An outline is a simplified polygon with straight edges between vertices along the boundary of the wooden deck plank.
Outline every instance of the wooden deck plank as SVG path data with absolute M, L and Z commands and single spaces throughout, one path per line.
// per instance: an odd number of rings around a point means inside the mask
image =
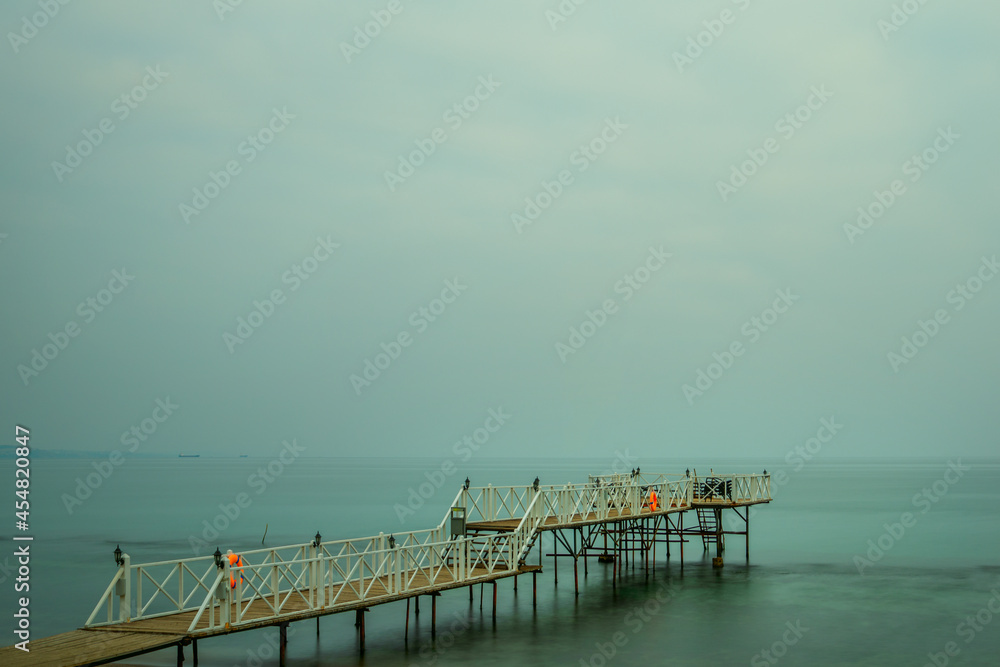
M 81 629 L 29 642 L 30 652 L 26 653 L 11 646 L 0 648 L 0 665 L 7 667 L 54 665 L 73 667 L 104 664 L 172 646 L 190 639 L 242 631 L 278 623 L 267 604 L 257 599 L 243 615 L 248 624 L 230 628 L 207 629 L 207 616 L 200 620 L 198 628 L 193 634 L 186 632 L 196 612 L 182 612 L 166 616 L 91 629 Z M 444 570 L 432 583 L 425 574 L 411 571 L 413 588 L 405 593 L 387 594 L 384 576 L 377 581 L 365 580 L 373 588 L 362 600 L 349 588 L 341 592 L 336 605 L 320 609 L 309 609 L 306 601 L 293 595 L 282 609 L 289 616 L 279 620 L 290 621 L 332 614 L 394 601 L 540 570 L 538 566 L 525 566 L 517 570 L 495 570 L 492 574 L 483 567 L 473 569 L 471 580 L 457 580 Z M 341 591 L 343 584 L 331 587 L 332 596 Z M 267 619 L 255 624 L 256 619 Z
M 184 634 L 165 635 L 141 633 L 124 634 L 99 630 L 75 630 L 70 632 L 30 641 L 30 652 L 25 652 L 11 646 L 0 648 L 0 663 L 6 667 L 35 667 L 45 665 L 72 667 L 103 664 L 175 645 L 185 639 Z
M 562 522 L 556 517 L 549 517 L 539 526 L 539 530 L 552 530 L 578 527 L 591 524 L 611 522 L 623 519 L 638 518 L 648 518 L 693 510 L 698 507 L 720 507 L 727 509 L 770 502 L 768 500 L 754 501 L 719 499 L 706 499 L 697 499 L 690 505 L 679 505 L 675 503 L 652 512 L 647 508 L 636 514 L 628 510 L 620 511 L 611 509 L 605 517 L 599 517 L 594 511 L 585 515 L 581 513 L 574 514 L 568 521 Z M 517 529 L 521 521 L 520 517 L 488 521 L 474 521 L 467 524 L 468 530 L 484 530 L 498 532 L 512 532 Z
M 400 600 L 415 596 L 536 571 L 539 567 L 526 565 L 517 570 L 495 569 L 493 573 L 481 566 L 470 571 L 470 579 L 457 580 L 446 569 L 439 572 L 432 583 L 424 572 L 408 571 L 402 574 L 409 579 L 410 591 L 393 594 L 388 594 L 386 576 L 373 582 L 371 578 L 365 579 L 366 594 L 363 600 L 350 585 L 338 584 L 327 588 L 327 607 L 319 609 L 310 609 L 306 601 L 294 593 L 286 599 L 286 593 L 280 596 L 282 614 L 288 616 L 289 621 L 341 612 Z M 105 626 L 101 629 L 108 632 L 170 635 L 179 634 L 186 635 L 195 615 L 194 611 L 186 611 L 161 617 Z M 241 624 L 249 622 L 248 626 L 241 625 L 230 629 L 208 627 L 208 609 L 204 613 L 191 637 L 202 637 L 244 630 L 277 623 L 270 605 L 257 598 L 244 611 Z M 232 619 L 238 617 L 235 603 L 231 609 Z M 308 599 L 310 589 L 301 589 L 302 594 Z M 259 624 L 252 623 L 259 619 L 267 619 Z M 217 621 L 220 609 L 215 607 Z

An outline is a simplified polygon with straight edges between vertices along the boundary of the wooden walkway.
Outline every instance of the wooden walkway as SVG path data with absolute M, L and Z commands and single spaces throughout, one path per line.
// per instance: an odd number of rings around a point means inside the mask
M 244 614 L 251 622 L 229 629 L 209 629 L 207 618 L 201 619 L 195 632 L 187 632 L 196 612 L 191 611 L 92 629 L 81 629 L 29 642 L 30 653 L 26 653 L 11 646 L 0 648 L 0 667 L 37 667 L 42 666 L 79 667 L 105 664 L 149 652 L 188 643 L 192 640 L 277 625 L 265 602 L 257 599 Z M 489 572 L 481 567 L 471 570 L 470 579 L 456 580 L 445 570 L 433 584 L 421 572 L 413 575 L 413 586 L 417 589 L 399 594 L 387 594 L 386 576 L 373 581 L 369 597 L 360 601 L 349 587 L 341 593 L 340 601 L 334 606 L 320 610 L 309 610 L 304 599 L 292 599 L 286 607 L 292 613 L 281 622 L 290 622 L 356 610 L 447 590 L 540 571 L 540 566 L 525 565 L 518 569 Z M 341 586 L 329 588 L 331 596 L 336 595 Z M 308 598 L 308 588 L 301 591 Z M 235 603 L 232 608 L 234 616 L 237 610 Z
M 715 507 L 727 509 L 752 505 L 770 501 L 732 501 L 722 498 L 709 499 L 705 498 L 694 501 L 691 505 L 672 503 L 668 508 L 665 504 L 652 512 L 648 507 L 634 513 L 630 509 L 616 510 L 609 510 L 606 516 L 598 516 L 595 512 L 574 514 L 565 521 L 561 521 L 556 517 L 548 517 L 537 527 L 539 531 L 568 529 L 597 524 L 614 522 L 619 520 L 644 519 L 693 510 L 699 507 Z M 469 530 L 504 532 L 510 532 L 516 530 L 520 522 L 519 518 L 497 520 L 468 522 L 467 526 Z
M 36 667 L 49 666 L 72 667 L 88 665 L 99 665 L 174 646 L 187 640 L 184 634 L 122 633 L 109 630 L 85 630 L 81 629 L 36 640 L 31 640 L 29 644 L 30 652 L 26 653 L 13 647 L 0 648 L 0 663 L 6 667 Z

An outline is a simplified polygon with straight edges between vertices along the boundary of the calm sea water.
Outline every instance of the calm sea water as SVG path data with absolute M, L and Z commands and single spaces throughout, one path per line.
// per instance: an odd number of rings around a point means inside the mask
M 989 609 L 1000 610 L 1000 461 L 962 461 L 970 469 L 947 475 L 948 461 L 836 463 L 813 461 L 797 471 L 778 462 L 644 460 L 640 463 L 644 471 L 680 472 L 689 465 L 729 472 L 783 471 L 788 478 L 773 480 L 775 502 L 760 507 L 751 520 L 751 560 L 746 564 L 742 538 L 730 536 L 725 567 L 719 572 L 697 542 L 687 545 L 683 572 L 675 549 L 668 564 L 661 544 L 655 569 L 648 579 L 640 569 L 628 572 L 622 585 L 613 590 L 608 569 L 594 562 L 575 597 L 569 565 L 563 560 L 561 582 L 554 586 L 550 558 L 539 580 L 539 602 L 532 608 L 529 576 L 514 595 L 511 581 L 501 582 L 496 622 L 491 618 L 489 596 L 480 611 L 478 592 L 471 606 L 466 588 L 449 592 L 439 599 L 437 641 L 431 641 L 429 604 L 412 624 L 409 645 L 403 644 L 404 602 L 376 607 L 367 616 L 367 652 L 359 657 L 353 613 L 324 617 L 318 639 L 314 620 L 291 626 L 289 644 L 289 665 L 769 665 L 912 665 L 937 664 L 1000 665 L 1000 618 Z M 429 527 L 440 521 L 466 474 L 477 484 L 528 484 L 537 474 L 545 484 L 582 480 L 611 466 L 608 460 L 473 461 L 462 466 L 416 515 L 401 523 L 393 509 L 441 460 L 298 459 L 263 489 L 246 480 L 269 459 L 218 459 L 129 460 L 69 514 L 61 497 L 92 469 L 90 460 L 37 460 L 33 461 L 31 611 L 35 638 L 80 627 L 115 572 L 112 552 L 118 542 L 136 562 L 191 556 L 189 538 L 240 492 L 248 492 L 253 502 L 212 545 L 238 550 L 258 548 L 267 525 L 267 545 L 306 542 L 319 530 L 326 540 Z M 227 665 L 278 664 L 271 647 L 278 631 L 267 628 L 204 641 L 199 646 L 201 665 Z M 0 572 L 3 609 L 14 609 L 13 578 L 7 570 Z M 134 658 L 129 664 L 172 665 L 173 651 Z M 14 547 L 7 530 L 0 563 L 9 567 Z M 4 645 L 13 643 L 11 615 L 4 613 Z M 914 515 L 909 527 L 893 528 L 905 511 Z M 10 461 L 3 461 L 4 478 L 12 479 Z M 959 654 L 943 655 L 950 641 Z

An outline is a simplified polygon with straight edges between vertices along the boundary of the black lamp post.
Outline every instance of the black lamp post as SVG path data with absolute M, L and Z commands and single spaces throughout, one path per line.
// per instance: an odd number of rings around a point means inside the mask
M 689 467 L 686 471 L 685 475 L 686 477 L 690 477 L 690 471 Z
M 124 560 L 122 556 L 123 553 L 119 544 L 114 551 L 114 556 L 116 564 L 120 567 L 124 564 Z
M 467 490 L 470 488 L 470 481 L 468 477 L 465 480 L 464 485 L 464 489 Z
M 768 474 L 765 468 L 763 471 L 763 475 L 766 476 Z
M 220 569 L 224 568 L 223 567 L 223 556 L 218 546 L 214 554 L 213 554 L 216 566 Z
M 314 538 L 313 545 L 313 546 L 317 548 L 321 545 L 322 539 L 320 534 L 318 530 Z
M 536 477 L 533 482 L 532 486 L 533 490 L 538 491 L 539 487 L 539 479 L 536 475 Z
M 391 533 L 388 539 L 388 543 L 391 550 L 395 548 L 396 541 L 393 535 Z

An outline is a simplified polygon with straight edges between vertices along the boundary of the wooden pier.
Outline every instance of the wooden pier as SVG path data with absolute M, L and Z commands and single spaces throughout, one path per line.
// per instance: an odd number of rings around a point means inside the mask
M 744 535 L 749 560 L 749 505 L 771 502 L 769 475 L 651 476 L 635 471 L 630 474 L 593 476 L 584 484 L 520 487 L 462 487 L 442 523 L 433 529 L 347 540 L 323 541 L 319 532 L 310 543 L 243 552 L 238 567 L 219 551 L 211 556 L 132 565 L 129 556 L 116 549 L 117 572 L 82 629 L 31 641 L 29 654 L 11 647 L 0 648 L 0 665 L 101 665 L 172 647 L 181 666 L 188 646 L 192 664 L 198 665 L 197 643 L 215 636 L 276 625 L 280 628 L 280 661 L 283 665 L 288 624 L 331 614 L 355 611 L 361 646 L 364 651 L 365 610 L 376 605 L 406 600 L 404 640 L 408 639 L 410 599 L 431 596 L 432 636 L 436 630 L 436 597 L 446 590 L 469 587 L 493 584 L 493 614 L 496 618 L 498 580 L 532 574 L 533 602 L 537 595 L 536 575 L 542 571 L 543 556 L 552 556 L 554 581 L 558 583 L 558 559 L 572 558 L 575 591 L 579 593 L 578 562 L 582 560 L 586 576 L 589 558 L 612 565 L 614 586 L 624 566 L 651 568 L 656 563 L 656 545 L 663 545 L 669 559 L 671 544 L 677 545 L 683 568 L 684 545 L 697 537 L 707 552 L 715 544 L 714 566 L 722 567 L 726 535 Z M 721 512 L 731 508 L 745 523 L 745 531 L 724 531 Z M 546 532 L 552 533 L 553 550 L 546 555 L 537 540 Z M 684 515 L 693 511 L 698 520 L 684 527 Z M 537 564 L 527 563 L 532 552 L 537 552 Z

